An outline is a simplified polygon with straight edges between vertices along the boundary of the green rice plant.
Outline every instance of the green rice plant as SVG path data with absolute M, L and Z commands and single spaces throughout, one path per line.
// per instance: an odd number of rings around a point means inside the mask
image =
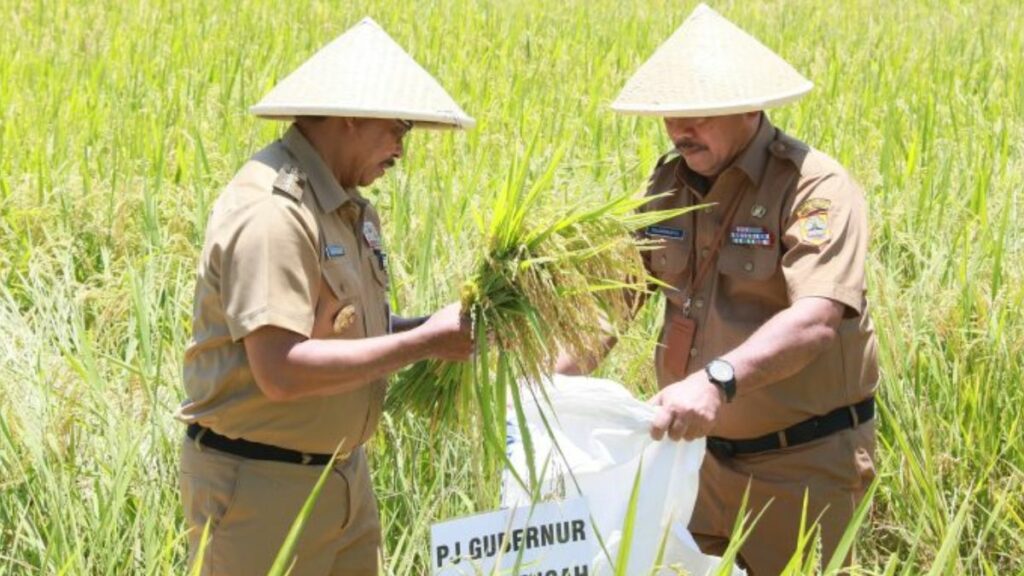
M 877 480 L 870 485 L 854 512 L 850 522 L 844 531 L 827 565 L 824 566 L 823 573 L 827 576 L 833 576 L 840 573 L 843 569 L 843 565 L 846 558 L 853 553 L 855 540 L 859 533 L 867 517 L 874 499 L 879 484 Z
M 641 480 L 641 473 L 643 466 L 643 456 L 641 455 L 638 464 L 627 506 L 627 510 L 622 529 L 622 535 L 614 569 L 615 576 L 628 576 L 630 552 L 637 519 L 637 513 Z

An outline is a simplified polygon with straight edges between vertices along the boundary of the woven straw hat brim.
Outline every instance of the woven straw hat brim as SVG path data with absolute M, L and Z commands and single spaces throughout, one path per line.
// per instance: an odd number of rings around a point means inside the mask
M 613 111 L 625 114 L 643 116 L 674 117 L 704 117 L 737 114 L 765 110 L 776 107 L 799 100 L 813 88 L 813 83 L 809 83 L 790 92 L 772 95 L 759 99 L 741 99 L 731 102 L 697 103 L 687 106 L 671 103 L 662 105 L 655 103 L 628 104 L 616 102 L 611 107 Z
M 435 129 L 444 130 L 473 128 L 476 124 L 476 120 L 464 114 L 460 116 L 449 116 L 409 110 L 405 112 L 396 112 L 392 110 L 374 109 L 367 109 L 361 110 L 350 107 L 343 108 L 337 107 L 296 106 L 275 108 L 252 106 L 250 112 L 264 119 L 270 120 L 291 121 L 300 116 L 329 116 L 359 118 L 395 119 L 411 121 L 419 129 Z
M 266 119 L 291 120 L 298 116 L 330 116 L 372 118 L 390 118 L 408 120 L 423 128 L 472 128 L 476 121 L 463 111 L 435 79 L 414 60 L 370 18 L 366 18 L 319 51 L 292 73 L 279 82 L 260 102 L 249 109 L 254 114 Z
M 768 109 L 798 100 L 813 88 L 813 84 L 773 51 L 705 5 L 701 3 L 672 36 L 661 45 L 627 82 L 611 107 L 614 111 L 626 114 L 671 117 L 694 117 L 726 115 Z

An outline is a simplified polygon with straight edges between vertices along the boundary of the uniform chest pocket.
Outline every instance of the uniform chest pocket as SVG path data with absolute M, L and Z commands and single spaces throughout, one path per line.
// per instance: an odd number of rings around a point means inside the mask
M 326 259 L 322 264 L 322 280 L 329 290 L 322 290 L 317 306 L 314 328 L 314 337 L 325 338 L 359 338 L 365 335 L 363 316 L 365 312 L 359 282 L 359 274 L 355 267 L 356 261 L 345 258 Z
M 675 283 L 689 267 L 692 250 L 692 235 L 689 217 L 683 216 L 660 224 L 647 227 L 644 232 L 646 239 L 657 242 L 661 244 L 650 251 L 649 258 L 650 269 L 653 275 L 662 280 L 671 283 Z
M 692 251 L 688 242 L 669 240 L 663 240 L 661 246 L 654 248 L 650 253 L 650 264 L 651 270 L 657 277 L 678 275 L 687 269 Z
M 765 281 L 774 276 L 779 265 L 779 250 L 777 242 L 770 246 L 762 246 L 730 245 L 726 239 L 727 244 L 723 246 L 719 257 L 718 268 L 721 273 L 739 280 Z
M 341 302 L 358 300 L 361 294 L 357 261 L 347 258 L 326 259 L 322 265 L 322 274 L 324 281 L 330 288 L 335 298 Z

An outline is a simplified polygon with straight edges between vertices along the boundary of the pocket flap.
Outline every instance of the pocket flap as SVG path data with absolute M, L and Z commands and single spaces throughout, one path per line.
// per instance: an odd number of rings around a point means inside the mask
M 322 274 L 325 282 L 331 289 L 336 299 L 343 304 L 352 302 L 360 299 L 360 292 L 358 272 L 355 268 L 355 262 L 348 258 L 339 258 L 337 259 L 328 259 L 322 263 Z
M 692 232 L 692 219 L 689 214 L 685 214 L 648 227 L 644 231 L 645 238 L 657 242 L 661 245 L 653 248 L 648 255 L 648 261 L 652 272 L 662 280 L 672 280 L 687 269 L 691 257 L 693 237 Z
M 779 264 L 779 254 L 777 245 L 770 247 L 763 247 L 736 245 L 728 244 L 722 247 L 718 263 L 718 270 L 723 274 L 736 278 L 762 281 L 767 280 L 775 274 Z

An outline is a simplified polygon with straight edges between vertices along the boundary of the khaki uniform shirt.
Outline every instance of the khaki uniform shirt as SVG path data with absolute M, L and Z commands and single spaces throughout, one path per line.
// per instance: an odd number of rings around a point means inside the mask
M 184 357 L 184 385 L 188 397 L 176 415 L 184 422 L 201 424 L 220 434 L 309 453 L 332 453 L 344 438 L 346 451 L 366 441 L 373 433 L 381 411 L 386 382 L 377 381 L 352 392 L 280 402 L 269 401 L 255 383 L 242 340 L 260 327 L 277 326 L 309 338 L 352 339 L 384 335 L 389 331 L 388 283 L 378 215 L 356 191 L 342 189 L 313 147 L 294 126 L 280 139 L 259 152 L 244 165 L 217 200 L 209 220 L 196 283 L 193 320 L 193 337 Z
M 731 403 L 723 404 L 712 435 L 741 440 L 775 432 L 809 418 L 872 396 L 878 380 L 875 337 L 865 294 L 865 261 L 868 237 L 865 200 L 860 188 L 837 162 L 778 130 L 764 117 L 752 142 L 707 190 L 702 190 L 701 179 L 688 171 L 680 156 L 671 154 L 661 159 L 649 182 L 648 194 L 671 194 L 648 205 L 647 209 L 663 209 L 715 203 L 713 207 L 699 209 L 646 229 L 646 235 L 663 243 L 661 247 L 644 255 L 649 272 L 672 288 L 662 289 L 666 297 L 665 325 L 684 311 L 685 297 L 697 265 L 710 255 L 712 242 L 731 198 L 742 194 L 739 207 L 722 245 L 717 264 L 690 300 L 690 314 L 697 326 L 691 350 L 666 349 L 667 331 L 663 326 L 655 362 L 661 387 L 674 380 L 666 375 L 665 359 L 671 355 L 688 354 L 688 374 L 702 369 L 707 363 L 740 345 L 770 318 L 804 296 L 824 297 L 844 304 L 847 310 L 833 345 L 797 374 L 754 391 L 742 391 Z

